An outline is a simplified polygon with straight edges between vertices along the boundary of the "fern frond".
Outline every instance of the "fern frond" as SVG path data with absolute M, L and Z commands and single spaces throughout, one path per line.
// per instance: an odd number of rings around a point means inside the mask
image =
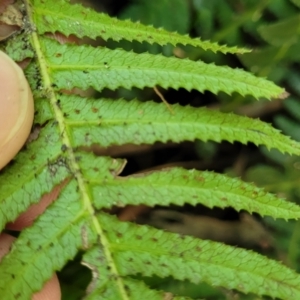
M 217 66 L 213 64 L 207 64 L 200 61 L 196 62 L 185 59 L 172 58 L 159 55 L 152 55 L 147 53 L 139 54 L 125 51 L 120 49 L 112 50 L 105 48 L 95 48 L 91 46 L 60 45 L 56 42 L 50 39 L 45 38 L 40 40 L 41 44 L 41 49 L 45 57 L 51 78 L 56 84 L 58 89 L 69 89 L 72 87 L 78 87 L 82 89 L 86 89 L 92 87 L 97 90 L 101 90 L 106 87 L 114 90 L 119 87 L 123 87 L 129 89 L 133 87 L 143 88 L 158 85 L 165 88 L 171 87 L 175 89 L 182 87 L 188 90 L 195 89 L 199 91 L 209 90 L 214 93 L 222 91 L 228 94 L 235 92 L 245 95 L 252 95 L 256 98 L 265 97 L 269 99 L 273 97 L 280 97 L 284 93 L 283 89 L 268 81 L 262 78 L 258 78 L 240 69 L 233 69 L 226 66 Z
M 25 299 L 29 299 L 32 294 L 42 288 L 44 282 L 52 277 L 54 271 L 61 269 L 68 259 L 72 259 L 79 249 L 90 243 L 95 242 L 95 235 L 91 233 L 91 220 L 88 216 L 88 213 L 83 204 L 80 200 L 80 196 L 76 190 L 76 184 L 72 180 L 66 187 L 56 202 L 39 219 L 34 226 L 23 231 L 18 239 L 13 245 L 9 254 L 2 259 L 1 264 L 1 277 L 0 284 L 1 298 L 7 300 L 12 300 L 18 298 Z
M 73 34 L 80 38 L 87 36 L 91 38 L 101 37 L 105 40 L 110 39 L 117 41 L 124 39 L 130 41 L 135 40 L 141 42 L 145 41 L 151 44 L 156 43 L 162 46 L 168 44 L 175 46 L 178 44 L 187 45 L 198 47 L 215 52 L 219 51 L 225 53 L 246 53 L 250 50 L 234 47 L 230 47 L 207 41 L 203 41 L 198 38 L 194 39 L 186 35 L 181 35 L 175 32 L 169 32 L 161 28 L 156 28 L 144 25 L 138 22 L 134 23 L 129 20 L 121 20 L 109 17 L 109 15 L 97 13 L 91 9 L 85 8 L 79 5 L 72 5 L 72 7 L 65 1 L 58 1 L 52 0 L 48 1 L 34 0 L 34 21 L 39 24 L 38 31 L 41 34 L 48 32 L 54 32 L 59 31 L 67 35 Z
M 61 147 L 60 137 L 57 129 L 49 124 L 40 132 L 39 139 L 27 146 L 27 151 L 21 152 L 12 166 L 6 169 L 6 172 L 0 174 L 0 182 L 6 182 L 0 185 L 0 230 L 2 230 L 7 222 L 14 221 L 19 214 L 27 209 L 30 205 L 39 201 L 42 195 L 52 190 L 55 186 L 71 176 L 65 157 L 63 157 Z M 24 165 L 24 161 L 29 162 Z
M 140 274 L 144 276 L 151 276 L 155 274 L 161 277 L 171 276 L 179 280 L 187 279 L 194 283 L 205 282 L 215 286 L 220 286 L 230 289 L 235 289 L 245 293 L 254 293 L 258 295 L 268 295 L 274 298 L 289 299 L 298 299 L 300 295 L 299 281 L 300 277 L 296 272 L 279 263 L 253 252 L 210 241 L 199 240 L 194 238 L 168 233 L 145 226 L 139 226 L 123 222 L 117 222 L 112 216 L 101 215 L 99 219 L 108 232 L 108 239 L 121 275 L 126 276 Z M 89 259 L 91 264 L 99 267 L 99 249 L 94 251 Z M 106 283 L 106 288 L 110 287 Z
M 231 142 L 238 141 L 242 143 L 252 142 L 258 145 L 264 145 L 268 148 L 276 148 L 283 152 L 298 154 L 300 153 L 300 147 L 298 143 L 291 140 L 269 125 L 260 121 L 232 114 L 227 114 L 204 108 L 195 109 L 192 107 L 182 107 L 179 105 L 172 105 L 173 114 L 170 113 L 163 104 L 158 104 L 151 102 L 142 103 L 134 100 L 128 102 L 124 100 L 114 100 L 102 99 L 96 100 L 88 99 L 84 99 L 74 96 L 60 96 L 60 103 L 61 108 L 66 117 L 64 121 L 67 127 L 72 134 L 72 142 L 76 146 L 98 144 L 105 147 L 111 145 L 120 145 L 126 143 L 132 143 L 136 144 L 147 143 L 153 143 L 157 141 L 166 142 L 170 140 L 177 142 L 188 140 L 192 141 L 196 139 L 200 139 L 204 141 L 212 140 L 218 142 L 225 140 Z
M 276 148 L 282 151 L 296 154 L 299 153 L 299 145 L 268 125 L 259 121 L 239 116 L 221 113 L 217 111 L 208 110 L 204 108 L 195 110 L 191 107 L 181 107 L 177 105 L 173 105 L 174 115 L 170 114 L 163 105 L 150 102 L 142 103 L 135 101 L 128 102 L 120 100 L 116 101 L 104 99 L 100 100 L 84 99 L 77 96 L 60 96 L 60 106 L 65 117 L 62 121 L 68 133 L 69 144 L 73 147 L 96 144 L 107 146 L 115 144 L 134 143 L 138 144 L 172 140 L 176 142 L 199 139 L 206 141 L 211 140 L 217 141 L 226 140 L 231 142 L 238 141 L 245 143 L 252 142 L 258 145 L 265 145 L 269 148 Z M 28 145 L 26 153 L 22 151 L 13 167 L 0 176 L 12 184 L 0 187 L 1 203 L 3 207 L 0 213 L 1 227 L 7 222 L 14 220 L 16 216 L 31 204 L 37 202 L 44 192 L 48 192 L 57 184 L 72 174 L 69 168 L 70 163 L 63 150 L 65 146 L 56 128 L 56 122 L 51 121 L 46 127 L 41 130 L 39 139 Z M 16 203 L 13 199 L 19 199 L 18 195 L 27 190 L 38 191 L 22 198 L 22 204 L 18 204 L 19 209 L 15 208 Z M 37 187 L 35 183 L 37 179 L 41 182 L 46 182 L 41 186 Z M 43 122 L 50 121 L 42 117 L 43 109 L 39 111 Z M 24 161 L 32 161 L 28 165 L 21 167 Z M 103 162 L 99 168 L 105 173 Z M 89 160 L 84 160 L 85 164 L 90 165 Z M 18 173 L 18 181 L 13 180 Z M 253 211 L 250 205 L 247 210 Z M 45 115 L 49 116 L 47 109 Z M 287 218 L 283 213 L 281 216 Z M 49 147 L 44 147 L 45 143 Z
M 0 230 L 8 222 L 15 220 L 18 215 L 62 182 L 66 183 L 59 196 L 35 222 L 29 229 L 24 229 L 0 264 L 0 295 L 4 300 L 29 299 L 46 281 L 81 249 L 85 252 L 84 263 L 92 270 L 94 277 L 90 287 L 89 299 L 104 297 L 108 299 L 140 299 L 141 293 L 151 299 L 160 299 L 164 294 L 146 287 L 140 280 L 132 279 L 131 275 L 170 277 L 198 283 L 203 281 L 209 284 L 284 299 L 299 299 L 299 275 L 280 264 L 253 253 L 216 243 L 172 234 L 142 226 L 120 222 L 102 213 L 98 209 L 127 204 L 165 204 L 202 203 L 208 206 L 229 206 L 275 217 L 298 218 L 300 208 L 241 181 L 213 173 L 176 169 L 122 178 L 118 176 L 124 165 L 124 160 L 101 157 L 82 151 L 80 147 L 95 144 L 103 146 L 173 141 L 178 142 L 195 139 L 246 143 L 250 142 L 294 154 L 300 154 L 299 143 L 292 141 L 267 124 L 236 115 L 222 113 L 204 108 L 199 109 L 174 105 L 171 115 L 164 105 L 150 102 L 82 98 L 63 94 L 61 90 L 84 89 L 92 87 L 96 90 L 156 86 L 191 89 L 202 91 L 233 93 L 269 98 L 282 96 L 284 91 L 273 83 L 241 70 L 157 55 L 143 54 L 90 46 L 62 45 L 42 35 L 47 32 L 60 32 L 65 35 L 73 34 L 80 38 L 84 37 L 136 41 L 171 45 L 183 44 L 221 52 L 243 53 L 244 49 L 230 48 L 128 21 L 120 21 L 77 5 L 73 6 L 66 1 L 23 0 L 27 14 L 23 32 L 5 49 L 18 60 L 28 57 L 34 58 L 26 71 L 35 96 L 36 107 L 35 124 L 41 125 L 38 137 L 27 145 L 17 156 L 14 162 L 6 167 L 0 175 Z M 25 52 L 19 51 L 28 47 L 28 40 L 32 48 Z
M 120 299 L 120 294 L 119 290 L 114 288 L 108 281 L 101 280 L 101 278 L 109 276 L 106 266 L 105 261 L 105 257 L 102 251 L 95 247 L 85 253 L 82 264 L 86 266 L 92 270 L 93 275 L 93 279 L 88 288 L 88 294 L 85 300 L 95 300 L 99 299 L 100 294 L 102 299 Z M 146 286 L 146 284 L 141 281 L 135 280 L 129 277 L 122 278 L 129 296 L 123 295 L 122 299 L 139 300 L 141 299 L 141 294 L 143 300 L 159 300 L 164 299 L 185 300 L 189 300 L 192 298 L 186 297 L 175 296 L 170 293 L 165 293 L 167 292 L 153 290 Z M 101 264 L 100 262 L 101 257 Z
M 79 249 L 87 250 L 94 245 L 99 243 L 99 235 L 94 229 L 95 225 L 90 217 L 90 213 L 88 209 L 80 199 L 80 195 L 76 189 L 76 182 L 72 179 L 64 189 L 59 197 L 56 201 L 37 221 L 34 226 L 23 231 L 19 238 L 14 244 L 11 251 L 1 262 L 1 278 L 0 283 L 1 297 L 6 300 L 11 300 L 21 297 L 28 300 L 32 294 L 40 289 L 45 281 L 51 278 L 53 271 L 60 270 L 67 261 L 73 258 Z M 114 261 L 107 259 L 107 254 L 105 250 L 109 251 L 109 244 L 105 243 L 105 238 L 102 232 L 102 242 L 106 247 L 103 253 L 97 245 L 98 258 L 103 254 L 101 266 L 105 271 L 101 273 L 101 284 L 104 286 L 109 285 L 110 295 L 114 291 L 114 296 L 108 299 L 137 299 L 138 293 L 144 291 L 147 295 L 152 296 L 156 299 L 164 293 L 148 289 L 142 282 L 121 278 Z M 92 292 L 87 299 L 93 299 L 94 294 Z M 126 287 L 136 287 L 135 291 Z M 104 275 L 107 275 L 106 280 L 102 280 Z M 106 295 L 105 291 L 101 291 L 103 296 Z M 176 299 L 184 299 L 180 297 Z
M 116 204 L 120 206 L 125 206 L 129 204 L 136 205 L 147 203 L 148 206 L 162 205 L 167 206 L 173 204 L 181 206 L 187 203 L 194 205 L 200 203 L 210 208 L 217 207 L 225 208 L 230 206 L 238 210 L 246 210 L 250 212 L 256 212 L 262 215 L 269 215 L 275 218 L 283 218 L 287 219 L 300 217 L 300 208 L 296 205 L 278 198 L 274 195 L 266 192 L 262 188 L 257 188 L 253 185 L 234 178 L 230 178 L 224 175 L 210 172 L 191 170 L 186 170 L 178 168 L 151 173 L 142 174 L 126 177 L 106 176 L 103 178 L 99 173 L 99 169 L 104 165 L 108 158 L 95 157 L 91 154 L 87 155 L 81 155 L 81 161 L 82 171 L 89 184 L 89 188 L 94 200 L 94 204 L 97 209 L 110 207 Z

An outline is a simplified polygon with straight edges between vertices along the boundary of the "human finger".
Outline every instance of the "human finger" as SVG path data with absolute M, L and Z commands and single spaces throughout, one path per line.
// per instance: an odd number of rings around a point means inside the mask
M 33 121 L 34 107 L 32 94 L 26 79 L 20 67 L 7 55 L 4 52 L 0 51 L 0 130 L 0 171 L 15 156 L 24 144 L 30 132 Z

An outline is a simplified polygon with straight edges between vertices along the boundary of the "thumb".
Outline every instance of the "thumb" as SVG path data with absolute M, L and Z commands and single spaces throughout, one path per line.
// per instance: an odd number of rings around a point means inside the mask
M 33 120 L 34 107 L 33 106 L 33 99 L 31 91 L 24 75 L 20 67 L 9 57 L 4 53 L 0 51 L 0 132 L 0 170 L 15 156 L 24 144 L 30 132 Z

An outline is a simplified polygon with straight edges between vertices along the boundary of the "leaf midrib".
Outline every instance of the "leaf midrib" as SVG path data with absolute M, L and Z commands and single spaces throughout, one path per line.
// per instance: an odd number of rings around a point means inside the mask
M 49 71 L 47 67 L 46 59 L 41 49 L 42 49 L 40 41 L 37 32 L 33 31 L 30 37 L 32 46 L 35 51 L 37 64 L 38 64 L 43 85 L 45 90 L 49 91 L 49 101 L 58 124 L 63 144 L 67 146 L 67 151 L 69 166 L 74 175 L 74 177 L 77 181 L 78 186 L 81 193 L 84 206 L 89 213 L 91 218 L 91 222 L 94 226 L 96 233 L 101 237 L 101 241 L 103 246 L 105 255 L 112 272 L 116 278 L 116 282 L 120 292 L 120 296 L 125 300 L 130 300 L 125 287 L 118 273 L 117 268 L 110 252 L 109 243 L 104 233 L 102 228 L 95 215 L 91 197 L 84 179 L 81 174 L 79 165 L 76 160 L 76 156 L 73 150 L 71 141 L 66 132 L 63 113 L 57 105 L 56 106 L 57 100 L 52 85 L 51 79 L 49 75 Z M 33 8 L 27 0 L 25 4 L 26 9 L 29 21 L 32 25 L 36 26 L 33 20 Z

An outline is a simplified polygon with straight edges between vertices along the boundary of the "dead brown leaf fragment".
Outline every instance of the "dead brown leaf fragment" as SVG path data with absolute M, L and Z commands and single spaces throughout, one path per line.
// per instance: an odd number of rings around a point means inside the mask
M 18 7 L 13 4 L 9 3 L 13 1 L 2 1 L 0 5 L 0 41 L 5 39 L 12 35 L 15 32 L 21 28 L 22 28 L 23 24 L 23 16 Z

